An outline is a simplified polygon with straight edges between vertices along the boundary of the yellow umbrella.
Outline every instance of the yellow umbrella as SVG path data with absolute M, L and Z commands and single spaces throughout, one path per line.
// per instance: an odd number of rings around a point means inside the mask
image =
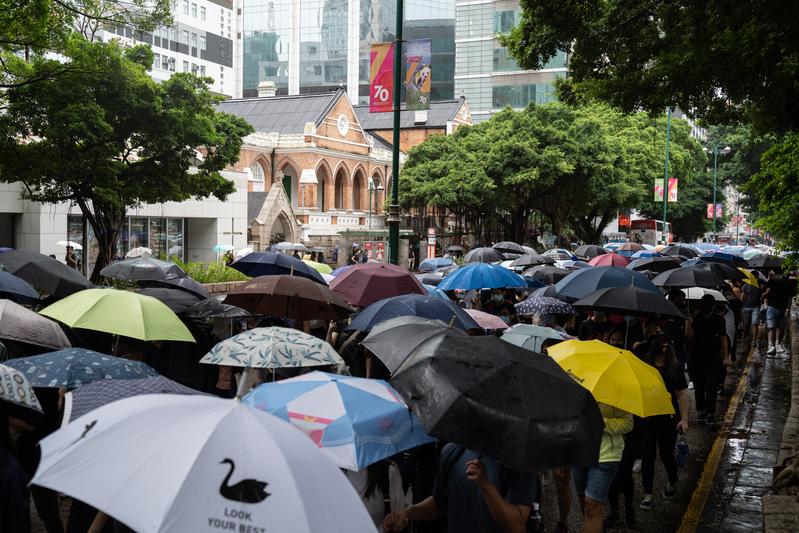
M 754 287 L 759 287 L 759 280 L 750 270 L 740 267 L 737 269 L 741 272 L 747 277 L 741 281 L 747 284 Z
M 592 393 L 596 401 L 614 406 L 642 417 L 674 413 L 670 395 L 658 370 L 642 361 L 631 352 L 616 348 L 597 340 L 586 341 L 570 340 L 548 347 L 548 354 L 573 378 Z
M 329 274 L 332 272 L 332 268 L 329 265 L 309 260 L 304 260 L 302 261 L 312 268 L 313 268 L 321 274 Z

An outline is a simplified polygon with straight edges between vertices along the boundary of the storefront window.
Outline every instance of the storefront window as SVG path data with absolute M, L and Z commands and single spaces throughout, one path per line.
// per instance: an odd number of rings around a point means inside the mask
M 171 258 L 177 257 L 179 259 L 183 259 L 183 219 L 175 219 L 171 218 L 167 220 L 167 247 L 168 257 Z
M 152 251 L 153 258 L 166 259 L 167 255 L 166 250 L 166 242 L 165 219 L 161 218 L 149 218 L 149 247 Z
M 129 244 L 128 250 L 140 247 L 148 247 L 148 222 L 147 218 L 139 217 L 130 217 L 129 220 L 130 229 Z

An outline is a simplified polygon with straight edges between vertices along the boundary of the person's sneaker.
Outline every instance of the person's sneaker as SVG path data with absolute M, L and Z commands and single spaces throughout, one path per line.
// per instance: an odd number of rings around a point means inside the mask
M 668 484 L 667 484 L 666 488 L 663 494 L 663 498 L 668 500 L 674 498 L 676 494 L 676 487 L 670 483 Z
M 697 415 L 696 422 L 699 424 L 704 424 L 706 419 L 706 415 L 705 411 L 697 411 Z
M 768 354 L 766 355 L 772 355 L 776 354 L 776 346 L 774 345 L 769 345 L 766 353 Z
M 633 469 L 633 473 L 640 473 L 642 464 L 642 460 L 637 458 L 634 462 Z
M 628 529 L 634 529 L 636 526 L 636 520 L 635 515 L 633 509 L 628 509 L 630 510 L 625 509 L 625 521 L 624 519 L 625 524 Z
M 611 513 L 605 518 L 604 523 L 604 527 L 607 529 L 616 527 L 619 523 L 619 515 L 615 513 Z
M 639 507 L 641 509 L 647 511 L 651 510 L 653 507 L 653 500 L 652 496 L 648 495 L 645 495 L 642 501 L 640 502 Z
M 708 426 L 713 426 L 717 425 L 717 421 L 715 415 L 712 413 L 708 413 L 706 416 L 705 421 Z
M 778 343 L 775 345 L 776 349 L 776 353 L 782 355 L 783 353 L 784 355 L 786 351 L 784 347 L 781 343 Z

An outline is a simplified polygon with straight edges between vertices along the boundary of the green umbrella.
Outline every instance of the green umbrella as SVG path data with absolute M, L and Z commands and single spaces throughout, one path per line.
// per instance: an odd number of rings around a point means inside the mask
M 110 333 L 147 341 L 160 340 L 195 342 L 194 338 L 186 327 L 168 307 L 154 298 L 129 291 L 113 289 L 88 289 L 73 294 L 43 309 L 40 313 L 74 328 L 80 328 Z

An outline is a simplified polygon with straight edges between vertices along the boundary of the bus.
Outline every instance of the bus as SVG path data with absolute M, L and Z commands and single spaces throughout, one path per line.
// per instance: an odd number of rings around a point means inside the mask
M 663 233 L 664 229 L 664 225 L 663 221 L 651 219 L 639 219 L 631 221 L 630 232 L 630 241 L 642 244 L 656 245 L 659 244 L 667 244 L 672 241 L 671 223 L 666 223 L 666 229 L 665 242 Z

